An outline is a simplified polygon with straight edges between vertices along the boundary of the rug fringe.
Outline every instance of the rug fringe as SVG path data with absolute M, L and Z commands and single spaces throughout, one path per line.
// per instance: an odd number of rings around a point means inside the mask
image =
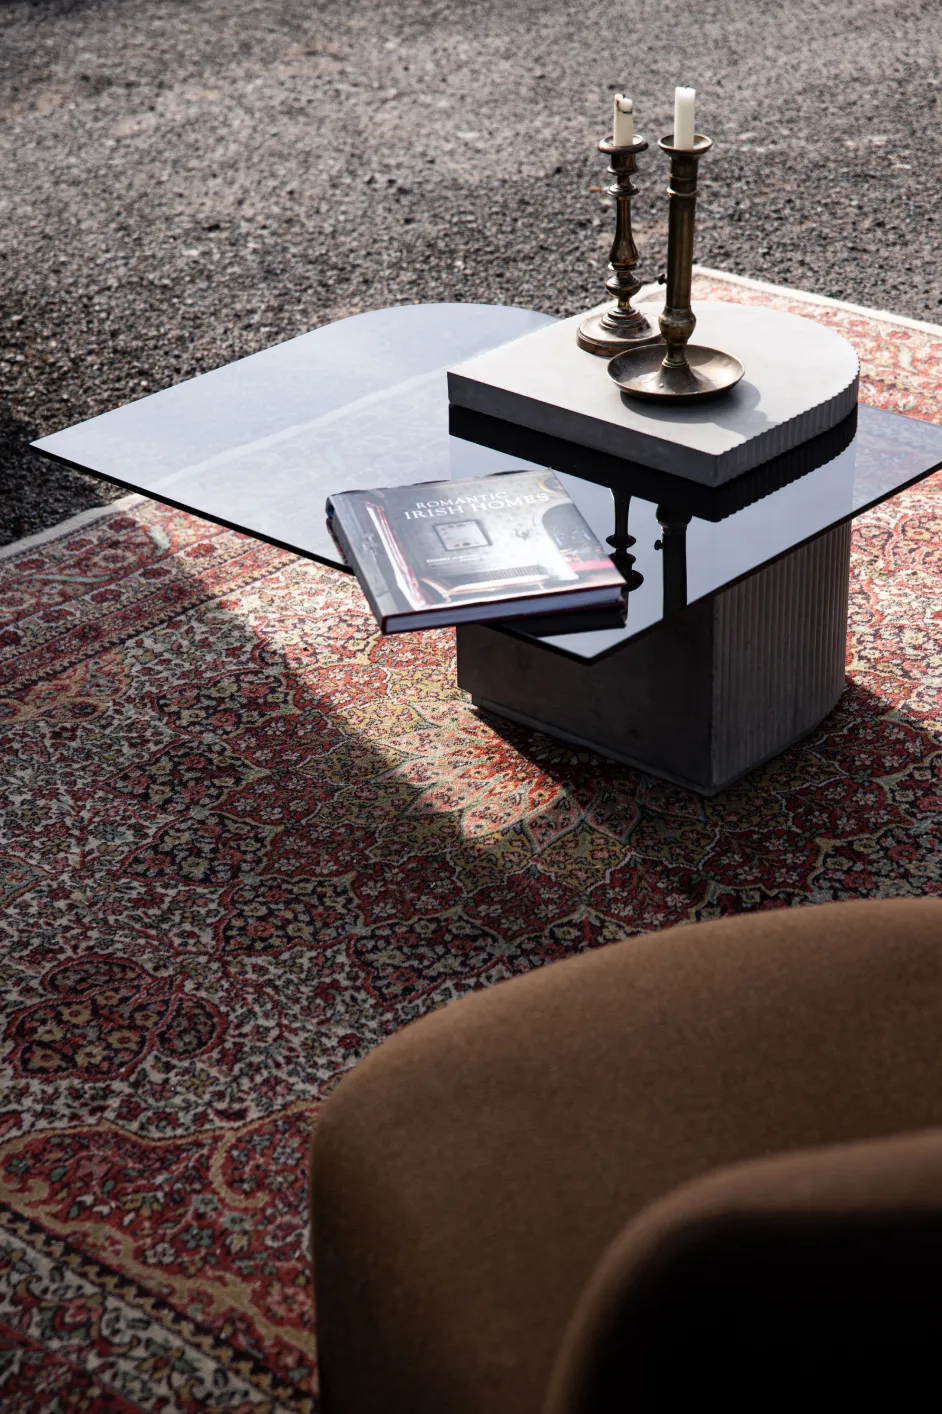
M 126 512 L 149 500 L 144 495 L 133 493 L 106 504 L 90 508 L 33 535 L 16 540 L 5 546 L 0 547 L 0 561 L 31 551 L 38 546 L 69 535 L 75 531 L 108 515 Z

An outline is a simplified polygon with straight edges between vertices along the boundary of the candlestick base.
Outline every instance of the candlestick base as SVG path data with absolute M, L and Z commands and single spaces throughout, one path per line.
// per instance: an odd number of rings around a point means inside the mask
M 577 342 L 580 348 L 593 354 L 611 358 L 620 353 L 650 343 L 663 341 L 659 329 L 638 310 L 630 307 L 625 318 L 617 302 L 613 302 L 606 310 L 587 316 L 579 326 L 577 333 Z
M 582 321 L 577 332 L 577 343 L 584 351 L 610 359 L 617 353 L 660 339 L 659 329 L 630 302 L 643 286 L 635 274 L 638 255 L 631 228 L 631 199 L 638 193 L 630 178 L 637 170 L 637 158 L 649 145 L 639 134 L 631 144 L 618 145 L 611 136 L 598 143 L 598 150 L 610 158 L 608 171 L 614 180 L 605 193 L 615 201 L 616 215 L 614 239 L 611 247 L 605 288 L 613 301 L 600 310 L 595 310 Z
M 740 360 L 722 351 L 702 346 L 686 345 L 686 362 L 671 367 L 665 363 L 663 343 L 635 348 L 619 354 L 608 365 L 608 374 L 626 396 L 643 400 L 671 401 L 675 403 L 700 401 L 726 394 L 742 379 L 745 370 Z

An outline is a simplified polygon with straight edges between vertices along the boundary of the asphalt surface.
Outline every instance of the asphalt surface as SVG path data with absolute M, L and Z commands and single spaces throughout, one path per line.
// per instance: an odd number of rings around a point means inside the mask
M 674 84 L 698 87 L 698 127 L 716 141 L 702 171 L 697 250 L 699 262 L 942 323 L 942 245 L 938 227 L 942 164 L 942 3 L 938 0 L 700 0 L 665 0 L 636 7 L 596 0 L 216 0 L 3 0 L 0 29 L 0 544 L 122 493 L 44 462 L 26 449 L 32 439 L 345 314 L 416 299 L 505 302 L 566 314 L 599 301 L 610 226 L 595 143 L 609 128 L 613 92 L 633 94 L 638 128 L 653 141 L 670 129 Z M 635 213 L 643 276 L 653 278 L 664 265 L 666 160 L 654 150 L 643 157 Z

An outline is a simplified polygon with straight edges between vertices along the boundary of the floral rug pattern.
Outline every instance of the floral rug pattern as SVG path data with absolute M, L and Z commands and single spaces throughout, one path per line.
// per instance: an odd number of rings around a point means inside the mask
M 410 1019 L 469 990 L 629 933 L 740 910 L 877 894 L 942 893 L 942 553 L 938 531 L 942 478 L 935 477 L 867 515 L 855 525 L 847 695 L 816 735 L 710 802 L 532 732 L 479 717 L 453 682 L 453 637 L 447 631 L 382 640 L 353 580 L 152 502 L 112 512 L 0 560 L 0 1067 L 0 1407 L 12 1410 L 305 1414 L 316 1409 L 313 1328 L 306 1246 L 306 1154 L 319 1102 L 355 1060 Z M 774 303 L 839 327 L 862 352 L 867 401 L 942 421 L 939 334 L 700 276 L 699 296 Z

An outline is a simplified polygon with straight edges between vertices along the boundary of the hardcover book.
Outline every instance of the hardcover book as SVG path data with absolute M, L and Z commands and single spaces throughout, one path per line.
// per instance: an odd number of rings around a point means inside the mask
M 523 471 L 504 473 L 475 480 L 430 482 L 406 487 L 336 493 L 327 500 L 328 525 L 346 561 L 356 575 L 384 634 L 486 620 L 526 618 L 526 631 L 554 633 L 621 626 L 626 606 L 625 581 L 553 472 Z

